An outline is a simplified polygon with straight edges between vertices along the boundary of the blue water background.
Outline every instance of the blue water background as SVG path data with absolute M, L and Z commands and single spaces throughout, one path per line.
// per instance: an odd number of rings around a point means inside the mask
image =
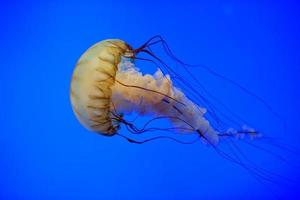
M 212 1 L 208 3 L 204 1 L 67 1 L 1 1 L 0 6 L 1 43 L 0 118 L 0 199 L 225 199 L 229 197 L 234 199 L 275 198 L 271 193 L 276 193 L 275 196 L 296 199 L 300 189 L 296 182 L 271 192 L 240 167 L 222 158 L 212 149 L 200 143 L 192 145 L 182 145 L 166 140 L 156 141 L 141 145 L 134 145 L 118 137 L 106 138 L 87 131 L 79 124 L 72 111 L 69 100 L 69 91 L 72 72 L 77 59 L 91 45 L 106 38 L 121 38 L 136 48 L 152 36 L 158 34 L 164 37 L 178 57 L 190 63 L 203 64 L 236 81 L 267 101 L 269 105 L 287 121 L 287 143 L 297 147 L 300 141 L 299 126 L 300 24 L 300 7 L 297 1 Z M 206 85 L 208 89 L 236 112 L 260 128 L 278 136 L 282 134 L 278 120 L 256 100 L 240 91 L 232 85 L 225 83 L 201 69 L 192 71 Z M 280 165 L 277 169 L 279 173 L 299 180 L 299 172 Z M 260 159 L 259 151 L 248 150 L 245 154 Z M 269 167 L 273 165 L 271 157 L 270 162 L 264 163 Z M 147 71 L 147 67 L 140 66 L 141 69 Z M 296 165 L 298 161 L 290 161 Z

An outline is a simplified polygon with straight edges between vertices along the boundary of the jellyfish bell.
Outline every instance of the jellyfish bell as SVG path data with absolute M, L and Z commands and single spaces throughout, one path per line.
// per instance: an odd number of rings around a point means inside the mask
M 90 130 L 106 135 L 112 135 L 115 133 L 118 126 L 112 119 L 110 114 L 111 108 L 111 98 L 112 92 L 111 88 L 114 84 L 115 80 L 111 77 L 115 77 L 118 68 L 117 66 L 121 59 L 121 56 L 126 55 L 130 55 L 131 47 L 121 40 L 113 39 L 109 39 L 97 43 L 89 48 L 79 59 L 72 76 L 70 97 L 73 110 L 77 118 L 83 126 Z

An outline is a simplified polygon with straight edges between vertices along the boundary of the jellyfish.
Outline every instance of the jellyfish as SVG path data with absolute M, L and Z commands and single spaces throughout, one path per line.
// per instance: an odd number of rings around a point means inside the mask
M 249 161 L 230 138 L 235 138 L 244 140 L 250 145 L 277 157 L 285 162 L 284 158 L 266 149 L 251 143 L 244 138 L 261 138 L 260 132 L 254 129 L 238 116 L 231 111 L 226 105 L 221 104 L 227 112 L 241 120 L 228 119 L 235 127 L 230 127 L 218 117 L 218 113 L 226 116 L 226 114 L 208 102 L 207 98 L 199 92 L 200 87 L 210 97 L 218 101 L 201 83 L 188 68 L 192 66 L 178 59 L 173 53 L 163 38 L 159 35 L 151 38 L 139 47 L 134 48 L 123 40 L 117 39 L 109 39 L 98 42 L 85 51 L 78 61 L 73 73 L 70 90 L 70 97 L 73 110 L 80 123 L 87 129 L 105 136 L 111 136 L 118 135 L 130 142 L 140 144 L 156 139 L 168 138 L 183 144 L 190 144 L 200 139 L 206 144 L 214 148 L 219 155 L 243 167 L 257 179 L 267 181 L 273 181 L 271 177 L 277 177 L 278 175 L 262 168 Z M 184 77 L 154 53 L 152 47 L 159 44 L 167 55 L 184 69 L 189 77 Z M 140 135 L 154 131 L 159 132 L 176 133 L 182 135 L 195 135 L 197 140 L 189 141 L 182 141 L 170 135 L 161 135 L 142 140 L 138 140 L 130 135 Z M 265 101 L 235 82 L 207 68 L 203 68 L 216 76 L 224 79 L 257 99 L 269 109 L 274 115 L 278 116 Z M 152 64 L 157 68 L 154 74 L 143 73 L 135 64 L 135 60 L 145 61 Z M 140 116 L 152 117 L 142 125 L 136 124 L 134 120 L 129 120 L 125 118 L 135 112 Z M 231 155 L 217 147 L 222 140 L 227 140 L 233 150 Z M 167 120 L 172 126 L 158 127 L 152 126 L 157 120 Z M 120 128 L 125 128 L 129 134 L 125 135 L 120 133 Z M 282 146 L 275 145 L 281 149 L 289 149 Z M 269 144 L 276 144 L 269 140 Z M 141 56 L 142 53 L 149 57 Z M 196 87 L 191 82 L 195 83 Z
M 124 114 L 130 114 L 134 112 L 144 115 L 151 115 L 156 116 L 155 120 L 162 119 L 169 119 L 173 125 L 173 130 L 181 131 L 182 133 L 195 132 L 206 141 L 215 146 L 219 140 L 219 132 L 213 128 L 205 117 L 207 109 L 198 105 L 192 101 L 178 88 L 174 86 L 169 74 L 164 75 L 160 68 L 152 75 L 148 74 L 143 74 L 134 64 L 131 60 L 136 58 L 137 54 L 142 51 L 148 51 L 144 48 L 151 45 L 152 39 L 147 42 L 141 47 L 137 49 L 133 49 L 130 45 L 123 41 L 118 39 L 109 39 L 100 42 L 89 48 L 80 58 L 74 71 L 71 83 L 71 100 L 73 109 L 77 118 L 83 126 L 90 130 L 106 136 L 111 136 L 117 133 L 120 127 L 120 124 L 124 124 L 132 132 L 140 134 L 148 130 L 144 127 L 140 130 L 133 124 L 125 120 Z M 243 127 L 243 133 L 256 134 L 254 130 Z M 233 134 L 235 131 L 231 129 L 230 133 Z

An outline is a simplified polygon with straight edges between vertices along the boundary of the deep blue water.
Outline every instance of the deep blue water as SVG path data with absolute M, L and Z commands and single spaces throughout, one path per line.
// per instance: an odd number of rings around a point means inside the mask
M 153 35 L 159 34 L 164 37 L 177 56 L 187 62 L 205 65 L 239 83 L 265 100 L 275 112 L 287 121 L 286 143 L 297 147 L 300 141 L 299 130 L 299 102 L 300 41 L 299 6 L 297 1 L 268 2 L 214 1 L 207 3 L 199 1 L 168 2 L 152 1 L 85 1 L 71 2 L 51 1 L 42 3 L 37 1 L 2 1 L 0 5 L 1 27 L 1 77 L 0 81 L 1 103 L 0 121 L 1 125 L 0 150 L 0 199 L 218 199 L 232 198 L 259 199 L 282 197 L 289 199 L 296 199 L 300 189 L 297 183 L 281 184 L 279 188 L 270 183 L 263 185 L 242 168 L 222 158 L 212 149 L 201 143 L 190 145 L 182 145 L 166 140 L 155 141 L 141 145 L 132 144 L 119 137 L 103 137 L 87 131 L 79 124 L 72 111 L 69 100 L 69 89 L 72 72 L 77 59 L 91 45 L 106 38 L 121 38 L 136 48 Z M 283 135 L 278 120 L 258 101 L 229 84 L 200 69 L 193 69 L 194 73 L 207 87 L 214 94 L 237 113 L 263 130 L 267 130 L 271 136 L 278 137 Z M 262 156 L 258 150 L 248 148 L 245 152 L 249 157 L 263 161 L 264 167 L 274 169 L 280 174 L 300 180 L 300 175 L 296 168 L 291 169 L 276 159 Z M 287 158 L 293 165 L 297 165 L 297 159 Z M 147 66 L 139 66 L 141 70 L 148 71 Z

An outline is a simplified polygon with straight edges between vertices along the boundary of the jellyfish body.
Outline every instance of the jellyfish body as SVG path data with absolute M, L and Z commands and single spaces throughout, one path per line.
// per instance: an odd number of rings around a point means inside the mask
M 158 117 L 170 119 L 175 129 L 179 129 L 181 133 L 197 132 L 211 144 L 218 144 L 218 132 L 213 128 L 205 117 L 206 110 L 190 100 L 180 89 L 173 86 L 172 81 L 169 75 L 164 75 L 159 68 L 154 75 L 144 74 L 137 69 L 132 61 L 137 53 L 124 41 L 115 39 L 110 39 L 98 43 L 89 48 L 80 58 L 74 71 L 71 83 L 71 101 L 74 112 L 80 123 L 90 130 L 105 135 L 113 135 L 118 131 L 120 122 L 126 124 L 125 120 L 121 118 L 121 114 L 130 114 L 134 112 L 144 115 L 152 115 Z

